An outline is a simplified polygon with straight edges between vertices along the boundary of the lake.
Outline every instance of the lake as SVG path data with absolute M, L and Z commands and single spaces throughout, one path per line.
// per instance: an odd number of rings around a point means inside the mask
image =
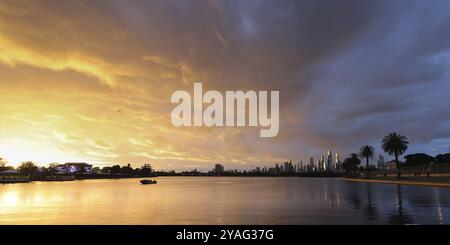
M 84 180 L 68 182 L 38 182 L 0 185 L 0 224 L 450 224 L 450 189 L 382 184 L 349 182 L 340 178 L 256 177 L 159 177 L 157 185 L 141 185 L 138 179 L 126 179 Z

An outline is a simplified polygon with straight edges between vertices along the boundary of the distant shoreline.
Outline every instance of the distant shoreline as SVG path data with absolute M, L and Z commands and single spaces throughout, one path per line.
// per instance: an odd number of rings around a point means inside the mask
M 339 176 L 325 175 L 324 176 L 316 175 L 303 176 L 295 175 L 282 175 L 278 176 L 270 175 L 259 175 L 261 176 L 253 175 L 163 175 L 161 176 L 123 176 L 119 177 L 115 176 L 103 177 L 78 177 L 70 180 L 58 179 L 46 180 L 48 179 L 38 179 L 21 182 L 0 182 L 0 184 L 16 184 L 21 183 L 44 182 L 68 182 L 90 180 L 108 180 L 131 179 L 149 179 L 161 177 L 198 177 L 202 178 L 215 177 L 221 178 L 221 177 L 244 178 L 340 178 L 343 176 Z
M 442 178 L 435 178 L 431 177 L 432 178 L 421 178 L 414 180 L 416 179 L 402 179 L 398 180 L 394 179 L 380 179 L 376 178 L 372 179 L 347 178 L 343 179 L 347 181 L 358 182 L 372 183 L 389 184 L 405 185 L 420 186 L 435 187 L 446 188 L 450 188 L 450 178 L 445 178 L 446 182 L 444 181 L 443 183 Z

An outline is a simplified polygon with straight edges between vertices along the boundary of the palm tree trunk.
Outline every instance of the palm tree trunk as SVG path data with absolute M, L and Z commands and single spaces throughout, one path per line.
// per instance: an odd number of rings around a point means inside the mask
M 395 154 L 395 158 L 397 171 L 397 178 L 399 179 L 401 178 L 400 165 L 398 158 L 398 154 Z
M 367 172 L 366 175 L 368 179 L 370 175 L 369 174 L 369 159 L 370 158 L 366 157 L 366 170 Z

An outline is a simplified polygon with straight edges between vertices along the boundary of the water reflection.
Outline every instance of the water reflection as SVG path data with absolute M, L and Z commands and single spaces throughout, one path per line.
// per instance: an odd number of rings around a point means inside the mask
M 371 183 L 366 183 L 367 201 L 368 201 L 367 206 L 365 209 L 365 212 L 369 220 L 373 220 L 371 221 L 377 220 L 377 215 L 376 204 L 373 202 L 372 197 Z
M 108 180 L 92 180 L 68 182 L 38 182 L 27 184 L 0 185 L 0 224 L 413 224 L 449 224 L 450 204 L 450 189 L 365 183 L 355 183 L 336 178 L 295 178 L 181 177 L 161 177 L 155 186 L 141 186 L 136 179 Z
M 395 201 L 396 209 L 390 213 L 389 222 L 389 224 L 411 224 L 414 222 L 413 221 L 412 217 L 408 214 L 406 210 L 403 206 L 402 190 L 402 186 L 398 185 L 396 187 L 396 192 Z
M 2 207 L 5 206 L 5 207 L 9 206 L 13 206 L 17 204 L 18 200 L 18 193 L 14 191 L 9 191 L 2 194 L 0 199 L 0 203 L 2 203 Z
M 450 210 L 449 189 L 393 185 L 389 185 L 369 183 L 361 183 L 356 185 L 346 185 L 347 192 L 346 199 L 348 203 L 352 206 L 354 210 L 359 210 L 364 204 L 363 211 L 368 223 L 379 224 L 448 224 L 449 220 L 448 215 Z M 365 189 L 362 191 L 362 185 L 365 185 Z
M 356 189 L 352 191 L 347 191 L 347 199 L 353 206 L 353 208 L 358 210 L 361 209 L 362 204 L 361 197 L 362 197 L 361 194 L 358 189 Z M 350 188 L 355 188 L 359 186 L 353 186 Z
M 435 189 L 433 189 L 433 197 L 435 198 L 437 205 L 437 216 L 439 224 L 444 224 L 444 216 L 443 209 L 441 205 L 439 192 Z

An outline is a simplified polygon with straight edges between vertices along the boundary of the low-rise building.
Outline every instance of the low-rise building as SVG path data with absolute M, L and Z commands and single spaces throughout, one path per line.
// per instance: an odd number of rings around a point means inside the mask
M 396 161 L 394 160 L 390 160 L 392 161 L 386 162 L 386 164 L 385 164 L 388 170 L 393 171 L 397 170 L 397 168 Z
M 90 173 L 92 169 L 92 165 L 82 162 L 70 162 L 64 164 L 66 169 L 66 172 L 73 173 L 81 172 L 84 173 Z

